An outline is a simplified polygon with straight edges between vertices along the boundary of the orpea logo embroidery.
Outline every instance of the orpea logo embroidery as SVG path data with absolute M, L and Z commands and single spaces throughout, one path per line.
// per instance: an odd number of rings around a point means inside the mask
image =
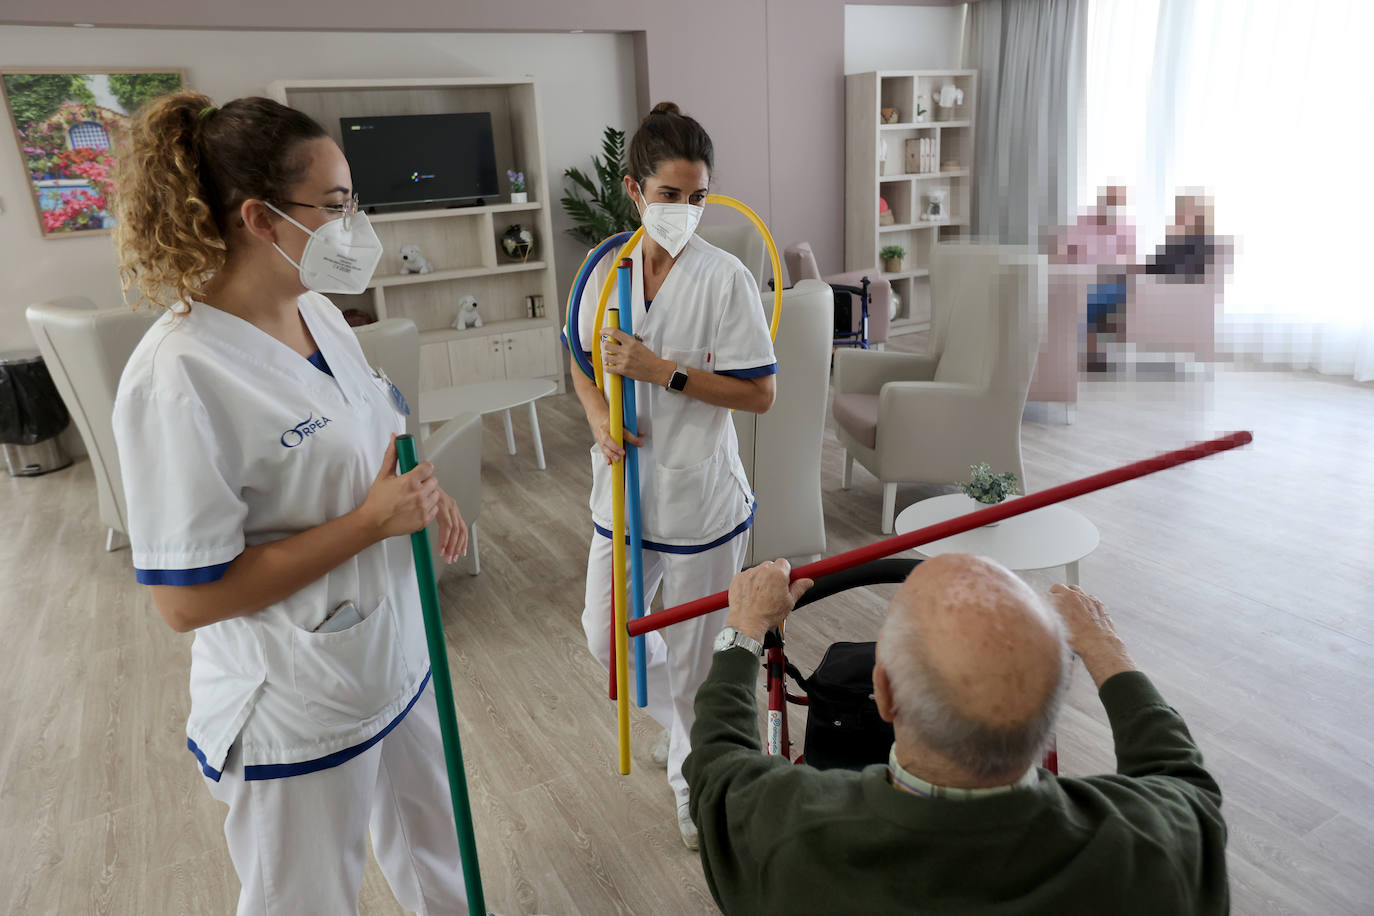
M 305 439 L 322 429 L 332 421 L 323 415 L 318 419 L 313 417 L 313 411 L 310 416 L 282 434 L 280 440 L 282 445 L 287 448 L 294 448 L 303 443 Z

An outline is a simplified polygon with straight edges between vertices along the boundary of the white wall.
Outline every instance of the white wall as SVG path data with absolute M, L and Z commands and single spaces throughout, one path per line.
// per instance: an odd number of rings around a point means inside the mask
M 244 95 L 261 95 L 273 79 L 531 75 L 536 78 L 543 118 L 548 172 L 556 189 L 553 213 L 559 290 L 565 292 L 586 250 L 562 231 L 569 225 L 556 201 L 562 190 L 562 170 L 573 165 L 588 169 L 591 155 L 600 151 L 600 134 L 607 123 L 625 129 L 638 124 L 633 41 L 628 33 L 382 33 L 44 28 L 0 26 L 0 60 L 6 68 L 126 66 L 182 68 L 190 85 L 220 102 Z M 0 115 L 0 278 L 0 349 L 32 345 L 23 312 L 28 303 L 59 295 L 87 295 L 103 306 L 119 305 L 120 293 L 110 235 L 42 240 L 9 119 Z
M 954 69 L 959 67 L 964 12 L 963 5 L 945 6 L 851 5 L 845 6 L 844 55 L 844 72 L 848 74 L 887 69 Z

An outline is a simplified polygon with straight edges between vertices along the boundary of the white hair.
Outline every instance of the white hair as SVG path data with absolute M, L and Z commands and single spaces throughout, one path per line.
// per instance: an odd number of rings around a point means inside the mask
M 895 603 L 880 633 L 877 648 L 877 660 L 887 672 L 896 713 L 893 727 L 901 743 L 930 748 L 978 779 L 1015 778 L 1041 757 L 1048 746 L 1071 672 L 1071 657 L 1061 620 L 1052 612 L 1043 615 L 1053 629 L 1060 647 L 1055 683 L 1034 715 L 1022 722 L 1009 725 L 990 725 L 961 712 L 953 689 L 931 663 L 916 616 Z

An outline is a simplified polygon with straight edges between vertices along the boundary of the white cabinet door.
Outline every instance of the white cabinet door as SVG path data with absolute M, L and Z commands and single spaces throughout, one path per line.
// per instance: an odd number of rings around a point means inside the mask
M 447 387 L 453 384 L 450 369 L 450 358 L 447 344 L 441 342 L 420 345 L 419 388 L 424 391 Z
M 553 328 L 536 328 L 529 330 L 512 332 L 502 335 L 501 341 L 505 362 L 505 373 L 507 378 L 531 378 L 561 374 L 561 363 L 556 335 Z
M 491 335 L 451 341 L 447 345 L 452 380 L 450 384 L 459 385 L 505 378 L 504 359 L 504 335 Z

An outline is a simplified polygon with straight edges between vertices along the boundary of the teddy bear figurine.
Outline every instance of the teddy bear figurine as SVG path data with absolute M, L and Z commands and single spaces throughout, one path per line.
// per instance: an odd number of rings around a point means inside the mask
M 434 268 L 430 261 L 423 254 L 419 246 L 414 244 L 408 244 L 401 247 L 400 252 L 402 263 L 400 273 L 405 274 L 430 274 Z
M 468 327 L 481 328 L 483 323 L 482 318 L 478 310 L 476 297 L 469 295 L 465 295 L 458 301 L 459 309 L 452 326 L 456 329 L 462 330 Z

